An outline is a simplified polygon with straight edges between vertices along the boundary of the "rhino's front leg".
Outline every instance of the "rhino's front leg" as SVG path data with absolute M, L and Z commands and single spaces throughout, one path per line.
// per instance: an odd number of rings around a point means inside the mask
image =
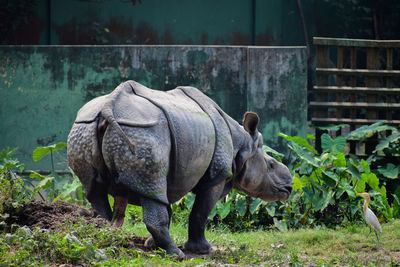
M 166 250 L 167 254 L 176 255 L 180 258 L 184 258 L 184 253 L 180 249 L 176 247 L 171 238 L 169 232 L 169 228 L 170 216 L 168 210 L 168 206 L 154 200 L 143 197 L 140 199 L 143 210 L 143 220 L 154 241 L 155 245 L 162 248 Z
M 148 248 L 154 248 L 156 247 L 153 237 L 150 235 L 146 240 L 144 244 L 145 247 Z M 170 227 L 172 213 L 172 210 L 170 205 L 168 205 L 167 208 L 169 216 L 168 230 Z
M 188 241 L 184 245 L 184 249 L 194 253 L 201 254 L 205 254 L 210 253 L 213 251 L 211 246 L 208 242 L 205 237 L 205 227 L 207 220 L 208 216 L 215 205 L 222 195 L 225 184 L 225 181 L 215 186 L 197 193 L 193 207 L 189 217 Z

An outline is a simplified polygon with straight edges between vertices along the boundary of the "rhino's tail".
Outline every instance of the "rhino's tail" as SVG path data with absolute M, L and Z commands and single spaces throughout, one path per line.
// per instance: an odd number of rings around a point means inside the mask
M 122 129 L 116 120 L 114 116 L 113 109 L 116 97 L 115 93 L 110 95 L 108 96 L 108 100 L 103 107 L 101 113 L 102 115 L 108 122 L 117 132 L 120 137 L 127 143 L 129 148 L 132 153 L 135 153 L 136 149 L 136 144 L 132 141 L 130 141 L 128 137 Z

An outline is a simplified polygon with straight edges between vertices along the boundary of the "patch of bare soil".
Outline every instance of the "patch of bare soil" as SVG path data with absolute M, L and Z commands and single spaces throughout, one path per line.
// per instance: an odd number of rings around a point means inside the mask
M 89 224 L 95 224 L 97 228 L 109 227 L 113 226 L 106 220 L 97 216 L 94 212 L 75 204 L 71 204 L 63 201 L 59 201 L 52 203 L 38 201 L 34 201 L 26 204 L 17 216 L 15 223 L 22 226 L 27 226 L 31 228 L 38 227 L 42 229 L 47 229 L 56 232 L 62 232 L 66 230 L 67 223 L 77 223 L 82 218 Z M 124 247 L 131 249 L 138 249 L 144 251 L 148 251 L 153 250 L 144 246 L 146 238 L 133 235 L 126 240 Z M 201 255 L 190 253 L 184 250 L 183 247 L 179 247 L 185 252 L 187 258 L 205 258 L 210 256 L 213 254 Z
M 34 201 L 26 204 L 18 215 L 16 223 L 22 226 L 25 225 L 31 228 L 36 227 L 51 230 L 57 232 L 64 230 L 64 225 L 68 223 L 66 222 L 75 223 L 82 217 L 88 224 L 94 224 L 98 227 L 102 227 L 110 225 L 108 221 L 102 218 L 97 217 L 94 213 L 78 205 L 68 203 L 63 201 L 59 201 L 52 203 Z
M 87 224 L 94 224 L 97 228 L 112 227 L 112 225 L 106 220 L 97 216 L 94 212 L 77 205 L 62 201 L 59 201 L 52 203 L 38 201 L 34 201 L 26 204 L 21 211 L 14 215 L 16 218 L 15 223 L 21 226 L 27 226 L 31 228 L 38 227 L 42 229 L 47 229 L 54 232 L 62 232 L 66 230 L 66 225 L 69 223 L 74 223 L 81 222 L 82 217 Z M 150 251 L 144 245 L 146 238 L 133 235 L 126 240 L 124 247 L 131 249 L 137 249 L 145 251 Z

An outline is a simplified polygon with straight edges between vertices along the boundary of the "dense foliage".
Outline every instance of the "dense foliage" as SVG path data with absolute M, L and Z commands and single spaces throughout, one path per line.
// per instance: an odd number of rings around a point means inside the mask
M 0 153 L 0 223 L 2 228 L 6 228 L 8 222 L 14 211 L 20 209 L 26 202 L 30 200 L 31 191 L 25 186 L 23 180 L 13 171 L 16 169 L 22 171 L 24 167 L 18 160 L 12 158 L 13 153 L 15 153 L 16 149 L 12 150 L 5 148 Z

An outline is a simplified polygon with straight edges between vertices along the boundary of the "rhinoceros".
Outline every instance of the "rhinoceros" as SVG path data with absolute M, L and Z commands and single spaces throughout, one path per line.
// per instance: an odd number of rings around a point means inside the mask
M 99 215 L 113 222 L 117 227 L 122 225 L 127 204 L 140 205 L 143 209 L 143 220 L 151 235 L 145 242 L 165 249 L 167 253 L 183 257 L 183 252 L 172 242 L 169 232 L 171 216 L 171 204 L 179 200 L 189 192 L 193 192 L 196 196 L 189 218 L 188 231 L 188 239 L 183 250 L 195 253 L 210 253 L 212 248 L 205 238 L 205 227 L 208 216 L 217 201 L 228 194 L 234 188 L 254 197 L 267 201 L 287 200 L 292 190 L 292 177 L 287 167 L 270 156 L 263 151 L 263 137 L 257 129 L 260 117 L 252 111 L 244 114 L 242 126 L 229 116 L 212 100 L 195 87 L 181 87 L 165 92 L 151 89 L 133 81 L 128 81 L 121 84 L 111 93 L 91 100 L 80 109 L 68 137 L 67 155 L 69 164 L 82 183 L 88 200 Z M 114 197 L 114 207 L 112 212 L 108 199 L 108 193 Z

